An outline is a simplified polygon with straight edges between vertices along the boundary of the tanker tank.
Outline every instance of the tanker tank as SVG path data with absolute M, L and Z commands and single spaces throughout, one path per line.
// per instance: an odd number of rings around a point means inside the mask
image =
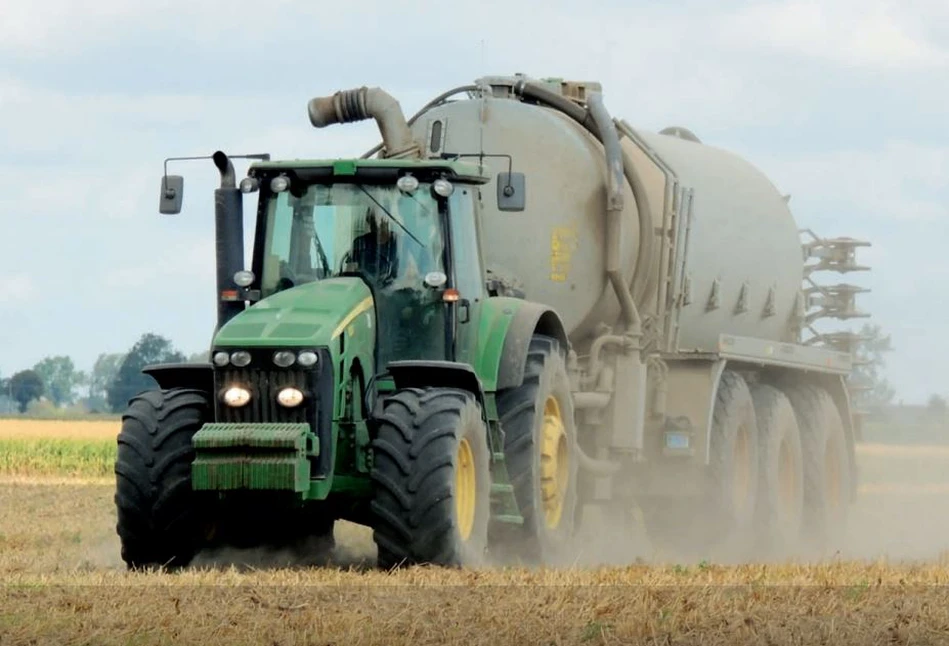
M 426 110 L 412 125 L 413 134 L 428 156 L 455 155 L 475 156 L 483 150 L 485 167 L 493 178 L 485 187 L 482 208 L 482 241 L 487 267 L 507 273 L 521 282 L 528 298 L 552 306 L 562 318 L 572 341 L 583 345 L 601 323 L 612 325 L 620 319 L 620 304 L 606 276 L 606 245 L 607 165 L 602 144 L 587 129 L 559 110 L 520 101 L 503 84 L 496 86 L 494 96 L 451 101 Z M 624 203 L 621 272 L 643 317 L 656 315 L 663 257 L 661 229 L 667 194 L 675 180 L 666 174 L 670 168 L 680 185 L 693 189 L 691 219 L 687 244 L 676 245 L 684 252 L 684 295 L 679 316 L 678 350 L 716 351 L 722 332 L 787 342 L 796 340 L 793 318 L 802 284 L 804 263 L 797 228 L 783 197 L 762 173 L 737 155 L 676 136 L 638 132 L 634 133 L 668 168 L 664 171 L 627 136 L 620 143 L 645 189 L 650 213 L 641 214 L 628 180 L 621 185 Z M 512 170 L 526 174 L 526 209 L 519 212 L 500 211 L 495 200 L 497 173 L 508 171 L 508 159 Z M 641 249 L 642 230 L 648 233 Z M 670 287 L 672 299 L 680 294 Z

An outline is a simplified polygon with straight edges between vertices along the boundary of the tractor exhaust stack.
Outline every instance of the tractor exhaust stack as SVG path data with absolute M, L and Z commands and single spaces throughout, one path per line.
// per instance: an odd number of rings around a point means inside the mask
M 245 304 L 238 291 L 233 278 L 236 273 L 244 269 L 242 192 L 236 186 L 235 172 L 232 162 L 224 152 L 218 151 L 213 154 L 212 159 L 221 176 L 220 187 L 215 190 L 215 234 L 216 256 L 217 322 L 216 330 L 218 330 L 235 316 L 245 309 Z

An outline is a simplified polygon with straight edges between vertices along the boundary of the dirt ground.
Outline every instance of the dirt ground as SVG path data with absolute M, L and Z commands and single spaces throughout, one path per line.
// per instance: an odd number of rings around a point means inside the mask
M 860 643 L 919 644 L 949 643 L 949 618 L 944 587 L 949 581 L 949 558 L 942 555 L 949 542 L 949 452 L 923 449 L 888 451 L 870 446 L 860 453 L 865 490 L 854 512 L 848 545 L 830 563 L 807 565 L 639 564 L 540 571 L 498 569 L 462 572 L 422 568 L 386 573 L 369 567 L 375 552 L 367 529 L 343 523 L 338 530 L 339 551 L 333 568 L 285 568 L 284 554 L 206 555 L 195 570 L 177 575 L 127 574 L 120 560 L 110 482 L 7 478 L 0 489 L 0 644 L 327 644 L 545 643 L 722 644 Z M 650 560 L 651 548 L 636 537 L 640 559 Z M 231 567 L 243 560 L 251 569 Z

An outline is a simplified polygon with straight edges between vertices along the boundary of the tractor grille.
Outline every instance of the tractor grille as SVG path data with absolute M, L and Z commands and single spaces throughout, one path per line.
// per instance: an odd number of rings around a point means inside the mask
M 286 369 L 277 367 L 272 362 L 273 353 L 284 348 L 251 348 L 247 350 L 253 356 L 249 366 L 239 368 L 231 365 L 214 370 L 215 408 L 215 422 L 227 424 L 307 423 L 318 438 L 321 448 L 312 477 L 325 477 L 332 472 L 334 461 L 332 434 L 333 426 L 335 378 L 331 355 L 327 348 L 312 348 L 318 355 L 318 363 L 312 367 L 292 366 Z M 242 386 L 251 390 L 251 399 L 244 407 L 236 408 L 225 405 L 221 399 L 223 391 L 230 386 Z M 304 393 L 304 402 L 296 408 L 287 408 L 280 405 L 276 398 L 281 389 L 293 386 Z M 231 352 L 240 348 L 219 348 Z M 297 352 L 303 348 L 285 348 Z
M 248 404 L 239 408 L 234 408 L 218 403 L 219 412 L 218 419 L 224 423 L 302 423 L 310 421 L 308 411 L 314 411 L 313 402 L 315 393 L 307 378 L 308 374 L 301 370 L 268 370 L 252 369 L 248 368 L 241 369 L 232 368 L 218 371 L 216 378 L 218 392 L 232 385 L 238 385 L 251 389 L 252 397 Z M 282 406 L 277 402 L 277 394 L 284 388 L 291 386 L 300 389 L 306 396 L 304 403 L 297 407 L 289 409 Z

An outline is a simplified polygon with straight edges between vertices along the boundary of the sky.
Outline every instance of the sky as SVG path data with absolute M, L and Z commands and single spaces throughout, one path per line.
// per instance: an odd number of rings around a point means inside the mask
M 373 122 L 315 130 L 305 116 L 309 98 L 363 85 L 384 87 L 409 115 L 442 91 L 487 75 L 521 73 L 601 82 L 607 107 L 638 129 L 656 131 L 670 125 L 687 126 L 705 142 L 747 157 L 787 194 L 798 225 L 828 237 L 852 236 L 873 242 L 860 257 L 874 272 L 842 279 L 871 289 L 858 303 L 893 339 L 885 374 L 905 403 L 923 403 L 931 393 L 949 394 L 949 340 L 945 323 L 949 315 L 949 146 L 949 4 L 940 0 L 708 2 L 514 0 L 459 3 L 364 0 L 356 5 L 286 0 L 129 3 L 107 0 L 84 4 L 64 0 L 0 1 L 0 367 L 5 377 L 52 354 L 69 354 L 80 369 L 89 369 L 100 352 L 125 352 L 145 331 L 163 334 L 186 354 L 206 350 L 214 325 L 213 193 L 218 175 L 210 161 L 171 164 L 170 172 L 185 175 L 184 211 L 171 217 L 158 214 L 158 191 L 165 157 L 269 152 L 274 158 L 359 156 L 378 142 Z M 252 227 L 253 200 L 245 208 L 246 227 Z M 236 159 L 238 178 L 248 165 Z

